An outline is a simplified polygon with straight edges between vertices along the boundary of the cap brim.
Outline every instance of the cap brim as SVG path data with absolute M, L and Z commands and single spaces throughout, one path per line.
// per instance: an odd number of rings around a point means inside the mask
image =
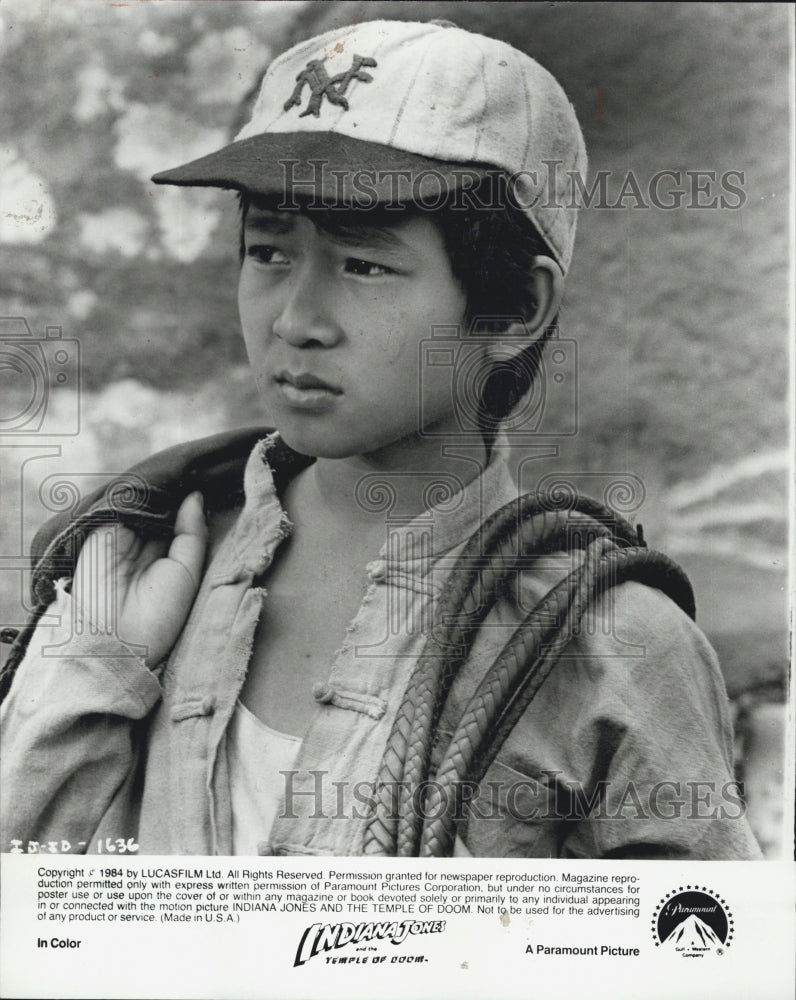
M 453 190 L 471 187 L 498 169 L 485 165 L 436 160 L 382 145 L 328 132 L 294 132 L 290 133 L 264 133 L 234 142 L 213 153 L 172 169 L 157 173 L 151 178 L 155 183 L 182 186 L 208 186 L 239 190 L 262 196 L 283 195 L 321 199 L 325 202 L 357 205 L 390 202 L 427 201 Z

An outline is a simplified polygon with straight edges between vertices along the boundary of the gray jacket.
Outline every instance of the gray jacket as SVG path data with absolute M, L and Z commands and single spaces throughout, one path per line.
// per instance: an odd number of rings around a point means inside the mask
M 67 844 L 70 851 L 93 853 L 118 840 L 135 842 L 143 854 L 225 855 L 231 852 L 231 810 L 225 736 L 243 683 L 264 591 L 258 584 L 291 526 L 277 493 L 268 457 L 276 438 L 257 443 L 245 467 L 243 505 L 231 521 L 212 530 L 208 567 L 185 628 L 166 664 L 154 672 L 115 636 L 73 629 L 71 600 L 63 581 L 37 628 L 2 710 L 1 850 L 28 849 L 29 842 Z M 723 682 L 713 651 L 699 629 L 663 593 L 636 583 L 624 583 L 598 600 L 592 627 L 581 630 L 518 722 L 479 786 L 462 839 L 469 853 L 490 857 L 600 857 L 759 858 L 732 776 L 732 736 Z M 379 766 L 395 716 L 454 556 L 486 516 L 517 495 L 504 461 L 497 454 L 484 474 L 455 496 L 408 524 L 392 524 L 385 547 L 367 567 L 369 588 L 331 666 L 327 682 L 302 693 L 317 705 L 293 772 L 285 775 L 285 797 L 280 815 L 259 846 L 261 854 L 360 855 Z M 438 728 L 431 764 L 437 763 L 470 695 L 527 610 L 572 568 L 571 555 L 553 553 L 523 573 L 516 591 L 497 602 L 456 680 Z

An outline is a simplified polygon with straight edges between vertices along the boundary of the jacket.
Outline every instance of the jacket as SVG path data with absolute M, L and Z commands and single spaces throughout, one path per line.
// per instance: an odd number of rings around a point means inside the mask
M 67 583 L 56 578 L 78 534 L 119 509 L 97 497 L 65 527 L 57 527 L 38 543 L 42 554 L 34 581 L 41 602 L 49 580 L 54 600 L 39 624 L 2 709 L 2 850 L 15 843 L 64 841 L 75 851 L 99 851 L 107 841 L 134 839 L 144 854 L 229 855 L 232 823 L 225 735 L 245 676 L 269 566 L 291 526 L 278 497 L 287 479 L 311 460 L 288 450 L 278 436 L 250 433 L 210 443 L 229 463 L 221 476 L 209 476 L 207 493 L 216 517 L 207 569 L 184 630 L 166 663 L 153 672 L 116 636 L 74 631 Z M 714 653 L 697 627 L 664 594 L 640 584 L 625 582 L 598 600 L 595 627 L 572 636 L 563 657 L 514 728 L 481 782 L 461 834 L 468 852 L 479 856 L 742 858 L 759 856 L 732 776 L 732 735 L 723 683 Z M 281 814 L 259 844 L 262 855 L 361 855 L 380 761 L 406 684 L 454 557 L 482 520 L 516 493 L 499 453 L 481 477 L 409 523 L 391 525 L 385 546 L 367 566 L 368 590 L 332 664 L 327 682 L 301 694 L 317 704 L 293 773 L 286 774 Z M 471 694 L 522 616 L 568 571 L 569 554 L 542 557 L 492 609 L 453 685 L 434 738 L 432 774 Z M 209 464 L 207 443 L 177 453 L 154 459 L 155 474 L 138 469 L 146 499 L 132 514 L 140 530 L 165 530 L 182 496 L 204 482 L 196 467 Z M 248 447 L 242 481 L 231 478 Z

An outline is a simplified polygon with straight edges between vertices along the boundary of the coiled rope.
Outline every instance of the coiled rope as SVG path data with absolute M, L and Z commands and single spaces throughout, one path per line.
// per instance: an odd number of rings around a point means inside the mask
M 565 510 L 551 497 L 529 493 L 501 508 L 468 540 L 449 576 L 432 629 L 406 688 L 380 766 L 373 814 L 365 830 L 363 853 L 394 856 L 446 856 L 451 853 L 456 831 L 457 788 L 464 782 L 478 782 L 561 655 L 592 601 L 618 583 L 635 580 L 662 590 L 693 618 L 695 613 L 692 586 L 675 562 L 641 545 L 636 530 L 614 512 L 588 498 L 573 497 Z M 584 552 L 581 564 L 549 591 L 517 629 L 479 685 L 465 709 L 432 783 L 429 779 L 432 742 L 450 689 L 488 612 L 520 570 L 530 567 L 539 556 L 560 550 Z M 423 829 L 424 815 L 433 817 Z

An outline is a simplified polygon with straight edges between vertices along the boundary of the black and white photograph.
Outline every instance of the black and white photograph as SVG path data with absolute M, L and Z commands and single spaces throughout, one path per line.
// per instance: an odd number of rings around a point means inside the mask
M 647 969 L 646 996 L 748 995 L 751 971 L 738 978 L 729 963 L 769 941 L 768 998 L 789 997 L 793 979 L 793 709 L 791 683 L 793 412 L 793 6 L 768 3 L 547 3 L 212 0 L 1 0 L 0 274 L 0 809 L 5 995 L 40 997 L 69 970 L 64 996 L 124 996 L 483 996 L 491 955 L 511 954 L 504 997 L 523 995 L 520 969 L 538 976 L 543 993 L 566 968 L 574 998 L 605 968 L 629 979 L 596 995 L 632 997 L 631 970 Z M 125 937 L 132 947 L 206 954 L 207 970 L 124 973 L 99 952 Z M 275 971 L 261 979 L 243 962 L 222 986 L 213 978 L 224 950 L 269 934 Z

